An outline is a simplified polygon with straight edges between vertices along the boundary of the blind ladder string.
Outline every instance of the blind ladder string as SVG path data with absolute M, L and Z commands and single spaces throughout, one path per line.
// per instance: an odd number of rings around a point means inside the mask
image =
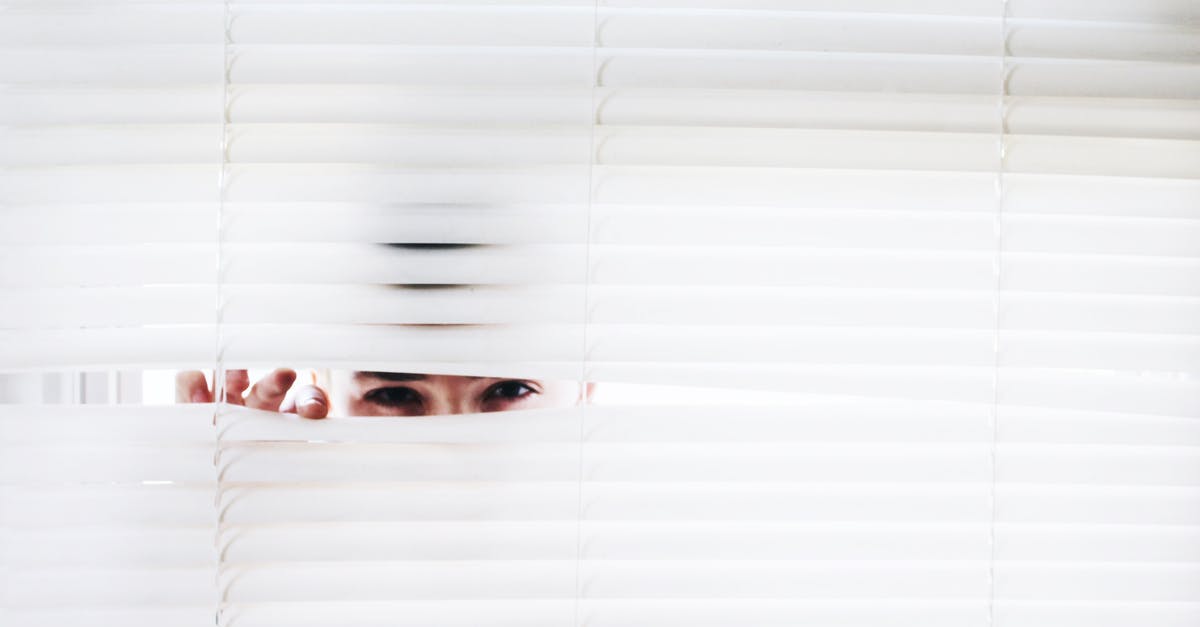
M 224 244 L 225 237 L 224 212 L 227 195 L 229 176 L 229 160 L 230 91 L 232 59 L 230 53 L 232 42 L 232 12 L 229 0 L 223 0 L 222 7 L 223 40 L 222 45 L 222 86 L 220 156 L 221 161 L 218 180 L 216 270 L 215 341 L 213 379 L 214 470 L 215 474 L 214 513 L 215 586 L 216 598 L 215 624 L 219 627 L 225 625 L 225 604 L 227 589 L 223 566 L 227 543 L 223 534 L 224 510 L 223 488 L 224 462 L 222 452 L 222 430 L 219 419 L 223 414 L 226 390 L 225 371 L 223 355 L 223 324 L 225 303 L 223 285 L 225 257 Z
M 1000 374 L 1000 359 L 1001 301 L 1003 261 L 1003 218 L 1005 199 L 1005 176 L 1007 149 L 1007 120 L 1009 67 L 1008 58 L 1008 0 L 1000 0 L 1000 65 L 997 107 L 997 167 L 994 183 L 994 193 L 993 234 L 994 238 L 993 267 L 993 342 L 992 397 L 988 418 L 990 437 L 989 451 L 990 483 L 988 494 L 988 505 L 989 519 L 988 525 L 987 608 L 987 626 L 995 626 L 997 482 L 998 460 L 998 417 Z
M 594 191 L 594 173 L 596 161 L 596 132 L 600 121 L 596 95 L 600 80 L 600 69 L 598 64 L 599 32 L 599 0 L 593 0 L 593 32 L 590 85 L 588 171 L 584 241 L 582 334 L 582 344 L 580 356 L 579 389 L 582 399 L 578 416 L 579 424 L 577 461 L 576 553 L 574 614 L 572 624 L 578 627 L 581 623 L 581 608 L 583 593 L 582 566 L 583 554 L 583 540 L 582 529 L 584 505 L 583 501 L 584 479 L 584 455 L 588 409 L 586 394 L 588 382 L 588 370 L 587 365 L 589 352 L 591 267 L 591 237 Z

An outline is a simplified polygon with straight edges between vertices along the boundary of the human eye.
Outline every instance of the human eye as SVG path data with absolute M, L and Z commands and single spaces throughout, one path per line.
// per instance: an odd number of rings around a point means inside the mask
M 483 394 L 483 401 L 485 412 L 490 406 L 505 405 L 521 401 L 534 395 L 542 393 L 535 383 L 518 380 L 506 380 L 490 386 Z
M 388 386 L 374 389 L 363 395 L 363 399 L 369 402 L 386 406 L 413 406 L 420 405 L 422 401 L 421 395 L 414 389 L 402 386 Z

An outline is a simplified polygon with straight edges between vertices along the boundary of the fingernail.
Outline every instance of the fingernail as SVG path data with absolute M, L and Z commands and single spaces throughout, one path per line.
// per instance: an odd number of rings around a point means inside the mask
M 315 405 L 324 406 L 325 404 L 321 399 L 317 398 L 309 398 L 305 399 L 302 399 L 299 404 L 301 406 L 310 406 Z
M 300 400 L 297 406 L 297 414 L 306 415 L 321 413 L 325 410 L 326 405 L 321 399 L 315 398 L 306 399 Z

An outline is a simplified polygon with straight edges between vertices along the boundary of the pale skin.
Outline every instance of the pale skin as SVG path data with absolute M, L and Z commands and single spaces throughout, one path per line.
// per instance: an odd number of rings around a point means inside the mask
M 355 371 L 334 372 L 325 380 L 299 381 L 295 369 L 277 368 L 252 385 L 246 370 L 226 371 L 224 402 L 261 410 L 295 414 L 316 420 L 331 415 L 364 416 L 419 416 L 474 413 L 573 406 L 591 399 L 594 388 L 592 383 L 581 386 L 576 382 Z M 176 377 L 176 401 L 182 403 L 212 403 L 214 392 L 201 371 L 180 371 Z

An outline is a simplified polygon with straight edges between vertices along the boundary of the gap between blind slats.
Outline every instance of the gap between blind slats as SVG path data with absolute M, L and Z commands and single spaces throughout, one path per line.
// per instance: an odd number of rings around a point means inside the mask
M 988 171 L 994 158 L 994 138 L 983 134 L 898 133 L 835 131 L 786 131 L 782 129 L 664 129 L 604 127 L 599 133 L 595 164 L 652 167 L 804 168 L 870 170 Z M 279 172 L 287 164 L 295 164 L 298 170 L 310 170 L 314 164 L 332 164 L 349 173 L 354 165 L 404 173 L 406 169 L 450 169 L 469 173 L 474 168 L 528 168 L 558 166 L 586 161 L 587 134 L 573 131 L 532 133 L 515 129 L 506 133 L 387 131 L 378 127 L 326 127 L 299 133 L 296 128 L 233 129 L 229 160 L 234 177 L 251 178 L 262 172 Z M 1007 136 L 1006 168 L 1014 173 L 1154 177 L 1184 179 L 1200 177 L 1200 140 L 1023 136 Z M 10 149 L 0 153 L 0 165 L 29 167 L 74 166 L 101 163 L 115 166 L 201 164 L 212 160 L 211 138 L 204 129 L 182 129 L 179 134 L 126 130 L 62 132 L 57 138 L 45 131 L 0 134 Z M 71 146 L 70 158 L 61 157 L 67 144 Z
M 925 444 L 889 447 L 869 444 L 771 445 L 761 444 L 681 444 L 656 442 L 651 444 L 589 444 L 585 447 L 584 480 L 606 482 L 766 482 L 785 475 L 791 483 L 823 482 L 837 476 L 837 483 L 920 483 L 959 482 L 981 486 L 991 480 L 984 446 Z M 253 482 L 280 485 L 352 482 L 405 484 L 470 482 L 480 475 L 502 482 L 576 481 L 578 447 L 567 445 L 541 444 L 479 446 L 447 450 L 446 445 L 315 445 L 307 443 L 265 443 L 260 445 L 223 447 L 223 483 Z M 1013 445 L 998 447 L 998 481 L 1050 485 L 1098 485 L 1199 487 L 1200 452 L 1194 447 L 1117 448 Z M 60 483 L 166 481 L 201 482 L 211 473 L 211 449 L 195 446 L 108 446 L 103 452 L 92 446 L 14 447 L 0 468 L 0 481 L 14 483 L 26 472 L 37 472 L 43 482 Z M 122 455 L 119 464 L 106 459 L 105 452 Z M 388 458 L 403 455 L 403 462 Z
M 986 250 L 911 251 L 861 248 L 791 249 L 782 247 L 592 246 L 591 281 L 594 285 L 755 286 L 868 287 L 896 289 L 977 290 L 986 285 L 991 255 Z M 429 251 L 358 245 L 227 245 L 228 284 L 302 284 L 527 285 L 537 286 L 578 284 L 584 274 L 583 247 L 554 245 Z M 13 287 L 88 286 L 206 283 L 212 279 L 203 272 L 215 251 L 206 246 L 148 245 L 139 249 L 99 247 L 67 249 L 0 248 L 0 284 Z M 1036 251 L 1004 252 L 1007 269 L 1004 289 L 1065 294 L 1137 294 L 1167 297 L 1191 294 L 1200 269 L 1197 258 L 1118 254 L 1067 254 Z
M 892 442 L 989 442 L 992 436 L 986 427 L 989 404 L 929 403 L 858 399 L 817 399 L 801 396 L 749 396 L 738 405 L 673 405 L 595 406 L 583 409 L 506 412 L 502 415 L 461 415 L 440 417 L 437 421 L 370 418 L 342 418 L 316 422 L 262 411 L 241 409 L 223 414 L 217 423 L 223 442 L 290 441 L 408 443 L 576 442 L 581 418 L 585 420 L 584 432 L 590 442 Z M 0 441 L 10 445 L 35 444 L 56 433 L 62 443 L 101 445 L 105 442 L 144 443 L 205 442 L 211 434 L 211 407 L 200 405 L 144 406 L 86 406 L 6 406 L 0 413 Z M 1002 406 L 998 409 L 998 440 L 1003 443 L 1156 446 L 1200 446 L 1200 427 L 1187 418 L 1097 411 L 1083 412 Z
M 990 325 L 989 295 L 985 290 L 965 291 L 872 290 L 851 288 L 659 287 L 601 286 L 592 288 L 590 319 L 597 324 L 856 327 L 947 329 L 986 328 Z M 227 286 L 226 321 L 236 324 L 562 324 L 580 321 L 581 286 L 519 287 L 474 285 L 469 289 L 417 290 L 380 285 L 299 285 Z M 210 320 L 202 313 L 214 294 L 210 286 L 151 286 L 79 289 L 67 287 L 14 290 L 21 306 L 0 306 L 0 328 L 23 329 L 129 327 L 158 324 L 206 324 Z M 1200 334 L 1200 298 L 1124 295 L 1044 294 L 1006 290 L 1005 318 L 1000 328 L 1013 331 L 1052 330 L 1082 332 L 1157 334 L 1161 336 Z M 307 300 L 313 303 L 302 309 L 291 304 Z M 74 303 L 87 311 L 86 315 L 66 305 Z
M 931 24 L 925 33 L 914 33 L 910 27 L 899 29 L 887 20 L 878 20 L 885 26 L 877 33 L 864 33 L 863 24 L 836 20 L 787 26 L 772 18 L 740 20 L 723 17 L 702 21 L 692 30 L 680 27 L 678 16 L 663 21 L 672 25 L 665 36 L 677 38 L 663 46 L 664 26 L 649 19 L 607 18 L 600 50 L 607 58 L 632 55 L 663 56 L 744 57 L 754 55 L 777 58 L 885 57 L 975 58 L 981 60 L 990 58 L 998 24 L 967 20 L 957 24 Z M 242 55 L 258 54 L 268 59 L 281 48 L 300 55 L 314 51 L 345 55 L 383 49 L 393 53 L 416 54 L 440 52 L 445 59 L 461 54 L 551 55 L 590 49 L 591 10 L 582 11 L 584 28 L 568 23 L 559 26 L 560 37 L 534 40 L 517 29 L 499 30 L 494 17 L 483 18 L 479 27 L 499 36 L 487 41 L 456 42 L 436 30 L 438 25 L 422 26 L 407 17 L 391 29 L 379 18 L 335 32 L 326 16 L 307 28 L 318 28 L 316 39 L 331 32 L 344 39 L 312 42 L 313 36 L 301 41 L 305 24 L 282 31 L 284 35 L 234 33 L 230 49 Z M 1013 64 L 1058 62 L 1166 64 L 1192 64 L 1198 59 L 1192 47 L 1199 37 L 1196 29 L 1161 27 L 1153 31 L 1066 25 L 1048 26 L 1014 21 L 1008 45 Z M 169 42 L 118 40 L 78 43 L 78 39 L 51 44 L 15 44 L 15 50 L 37 52 L 36 58 L 55 70 L 67 67 L 60 58 L 98 54 L 119 58 L 134 49 L 154 54 L 199 55 L 212 41 L 185 41 Z M 6 72 L 20 82 L 38 82 L 34 76 L 10 65 Z M 761 49 L 764 30 L 781 29 L 773 39 L 778 45 Z M 723 41 L 713 42 L 713 26 L 719 24 Z M 69 73 L 75 81 L 92 81 L 79 74 Z M 248 19 L 242 15 L 236 22 L 244 28 Z M 455 37 L 462 36 L 461 24 L 453 30 Z M 383 35 L 373 35 L 371 29 L 385 29 Z M 56 35 L 65 39 L 72 35 L 62 30 Z M 534 33 L 541 35 L 548 32 L 542 26 Z M 414 29 L 407 37 L 396 32 Z M 129 78 L 138 75 L 122 74 L 113 77 Z M 17 38 L 30 31 L 19 29 Z
M 621 0 L 609 2 L 608 6 L 628 11 L 638 9 L 647 12 L 686 12 L 726 14 L 748 11 L 769 11 L 783 14 L 814 13 L 856 15 L 873 13 L 931 19 L 943 16 L 954 18 L 968 16 L 990 18 L 996 15 L 994 3 L 989 0 L 921 0 L 907 4 L 903 14 L 896 14 L 894 5 L 886 0 L 805 0 L 799 4 L 794 0 L 755 0 L 738 4 L 736 9 L 730 9 L 728 0 L 663 0 L 643 1 Z M 1195 15 L 1189 0 L 1151 0 L 1132 7 L 1119 0 L 1107 0 L 1085 3 L 1064 3 L 1051 0 L 1021 0 L 1010 3 L 1009 18 L 1137 23 L 1174 23 Z M 511 6 L 514 10 L 535 12 L 566 7 L 592 7 L 588 0 L 523 0 L 517 1 L 493 0 L 486 3 L 490 10 Z M 46 8 L 66 9 L 95 8 L 94 4 L 71 0 L 9 0 L 9 6 L 26 10 Z M 415 10 L 435 10 L 453 6 L 456 11 L 468 11 L 481 4 L 476 0 L 448 0 L 436 4 L 415 0 L 398 5 Z M 199 0 L 164 0 L 160 2 L 141 0 L 113 0 L 112 7 L 127 8 L 152 6 L 179 7 L 208 4 Z M 295 9 L 285 0 L 237 0 L 237 5 L 275 11 L 285 15 Z M 375 7 L 383 11 L 394 10 L 397 5 L 391 0 L 360 0 L 354 5 L 362 8 Z M 346 6 L 340 3 L 318 2 L 313 4 L 327 10 L 335 11 Z

